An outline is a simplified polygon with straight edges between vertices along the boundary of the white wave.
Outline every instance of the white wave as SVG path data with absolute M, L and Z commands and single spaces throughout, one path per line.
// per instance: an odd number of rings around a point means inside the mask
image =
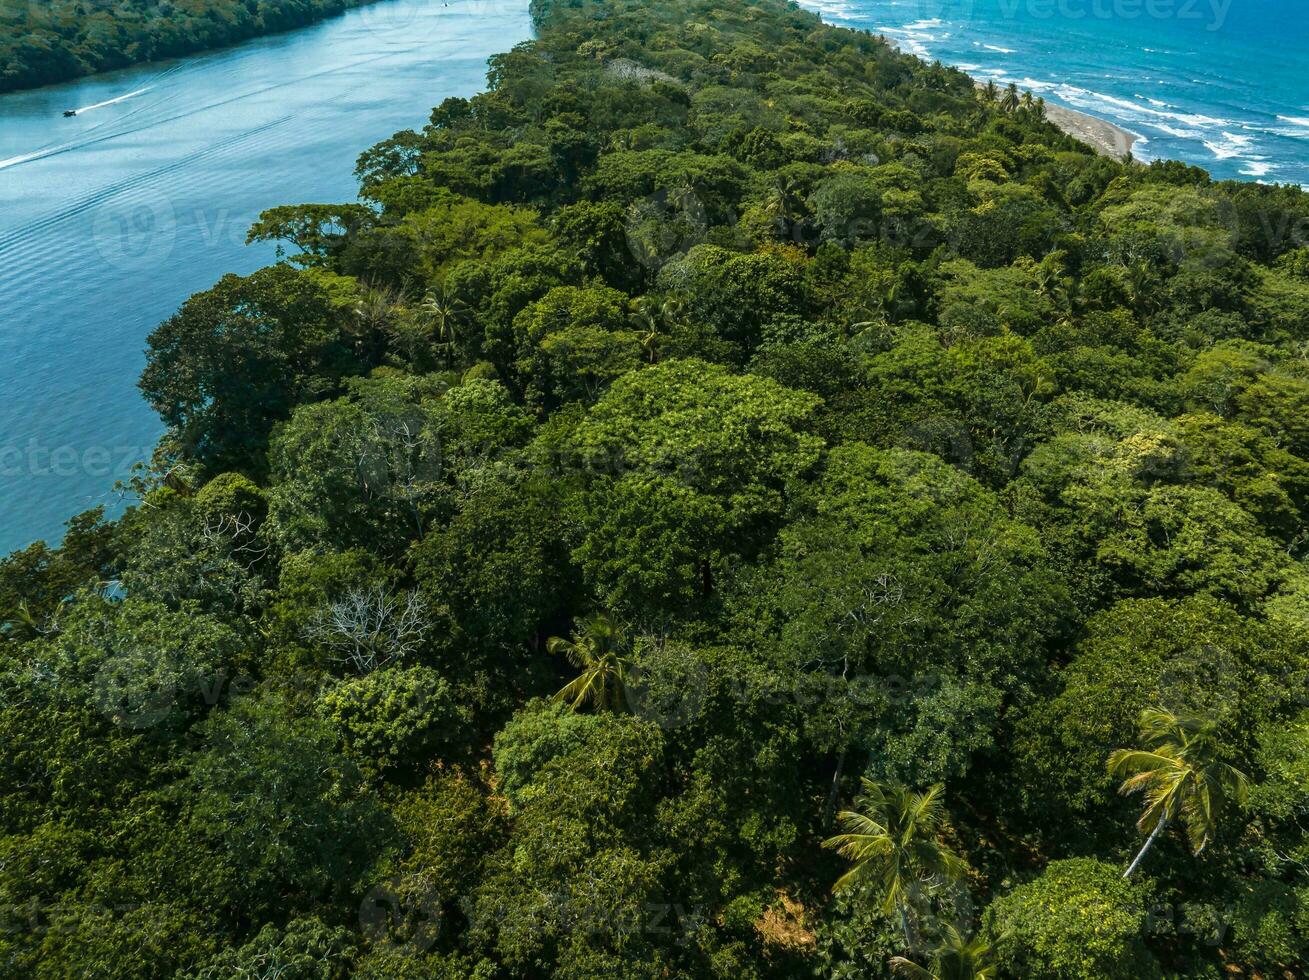
M 1255 177 L 1263 177 L 1276 168 L 1276 164 L 1274 164 L 1262 159 L 1253 159 L 1246 162 L 1244 166 L 1239 170 L 1243 174 Z
M 905 25 L 905 31 L 923 31 L 943 26 L 943 22 L 938 18 L 932 18 L 918 21 Z
M 987 44 L 982 44 L 981 47 L 994 52 L 1006 54 L 1011 54 L 1015 53 L 1015 50 L 995 45 Z
M 892 40 L 902 50 L 925 60 L 932 60 L 931 51 L 926 47 L 926 43 L 937 41 L 936 36 L 921 32 L 911 32 L 904 28 L 878 27 L 874 30 Z
M 1235 125 L 1232 121 L 1221 119 L 1200 114 L 1170 111 L 1145 105 L 1126 99 L 1062 83 L 1054 88 L 1054 94 L 1080 108 L 1126 116 L 1132 121 L 1154 124 L 1159 120 L 1166 120 L 1193 129 L 1203 130 Z
M 1197 130 L 1176 128 L 1166 123 L 1156 121 L 1146 122 L 1146 124 L 1168 135 L 1181 139 L 1195 139 L 1199 138 L 1204 134 Z
M 1278 115 L 1277 118 L 1282 121 L 1290 123 L 1296 126 L 1309 128 L 1309 117 L 1305 117 Z
M 48 151 L 39 151 L 9 158 L 4 160 L 0 160 L 0 170 L 1 170 L 48 155 Z
M 846 0 L 801 0 L 801 6 L 805 8 L 820 14 L 826 21 L 843 20 L 848 21 L 856 19 L 859 14 Z
M 90 111 L 114 105 L 143 94 L 151 90 L 147 87 L 115 98 L 92 105 L 75 109 L 76 113 L 80 115 Z
M 1204 140 L 1204 144 L 1217 159 L 1222 160 L 1243 157 L 1252 147 L 1253 137 L 1223 131 L 1222 139 Z

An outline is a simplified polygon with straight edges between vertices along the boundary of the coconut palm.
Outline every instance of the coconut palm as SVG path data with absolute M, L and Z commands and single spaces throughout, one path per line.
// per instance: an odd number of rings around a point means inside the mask
M 1000 108 L 1006 112 L 1012 112 L 1016 110 L 1020 103 L 1019 91 L 1016 83 L 1010 83 L 1007 87 L 1000 101 Z
M 420 306 L 422 313 L 431 326 L 432 334 L 437 344 L 445 353 L 447 365 L 449 365 L 458 339 L 456 327 L 462 304 L 443 290 L 440 294 L 429 290 L 424 296 Z
M 999 90 L 994 81 L 989 79 L 982 91 L 984 95 L 984 101 L 989 105 L 994 105 L 997 101 L 999 97 Z
M 393 329 L 400 309 L 400 297 L 398 292 L 386 286 L 366 287 L 352 308 L 353 317 L 347 321 L 347 328 L 354 337 L 362 352 L 369 356 L 378 352 L 384 343 L 384 335 Z
M 624 655 L 627 645 L 624 630 L 607 614 L 599 613 L 584 621 L 570 640 L 554 636 L 547 641 L 547 650 L 553 654 L 562 654 L 582 673 L 554 695 L 554 699 L 568 702 L 576 711 L 589 702 L 597 710 L 619 710 L 624 703 L 625 685 L 633 663 Z
M 934 952 L 930 965 L 925 967 L 903 957 L 893 957 L 890 961 L 893 973 L 916 980 L 993 980 L 998 974 L 998 970 L 991 957 L 991 944 L 981 937 L 966 939 L 954 926 L 946 925 L 941 943 Z
M 862 778 L 863 793 L 854 800 L 854 809 L 837 814 L 837 822 L 847 831 L 822 842 L 855 863 L 834 885 L 833 890 L 839 893 L 868 884 L 879 894 L 883 911 L 898 914 L 908 948 L 914 944 L 909 914 L 911 902 L 924 886 L 961 876 L 965 867 L 964 860 L 936 839 L 945 819 L 943 786 L 939 783 L 920 793 L 895 783 L 885 784 Z
M 1142 260 L 1136 260 L 1126 267 L 1126 275 L 1124 284 L 1129 304 L 1138 313 L 1148 313 L 1157 309 L 1160 295 L 1160 282 L 1149 262 Z
M 1143 791 L 1146 807 L 1136 826 L 1149 836 L 1122 876 L 1129 879 L 1164 829 L 1177 819 L 1184 825 L 1194 854 L 1200 854 L 1216 830 L 1219 810 L 1227 797 L 1243 801 L 1247 791 L 1247 776 L 1219 759 L 1216 722 L 1208 719 L 1179 716 L 1162 709 L 1150 708 L 1140 713 L 1139 730 L 1145 749 L 1117 749 L 1108 756 L 1108 770 L 1114 778 L 1125 777 L 1119 791 L 1125 795 Z
M 643 352 L 650 363 L 656 363 L 659 355 L 658 346 L 665 318 L 665 307 L 668 301 L 662 304 L 647 295 L 634 301 L 630 318 L 639 336 Z

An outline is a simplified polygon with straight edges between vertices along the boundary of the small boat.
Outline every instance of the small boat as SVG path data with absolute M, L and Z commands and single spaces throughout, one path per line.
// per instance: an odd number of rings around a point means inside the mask
M 70 109 L 63 112 L 64 117 L 74 117 L 78 114 L 76 109 Z

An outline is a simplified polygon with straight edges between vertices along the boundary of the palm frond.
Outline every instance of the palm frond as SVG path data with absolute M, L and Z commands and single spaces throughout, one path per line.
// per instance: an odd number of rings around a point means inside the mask
M 901 956 L 891 957 L 889 962 L 893 973 L 900 976 L 908 977 L 912 980 L 939 980 L 935 974 L 911 960 Z

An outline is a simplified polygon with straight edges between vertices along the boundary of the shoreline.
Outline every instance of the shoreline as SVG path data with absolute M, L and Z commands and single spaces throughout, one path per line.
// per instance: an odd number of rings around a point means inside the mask
M 1061 130 L 1089 145 L 1102 155 L 1125 161 L 1131 154 L 1134 145 L 1141 137 L 1107 120 L 1046 101 L 1046 119 Z
M 1135 144 L 1142 137 L 1100 117 L 1047 101 L 1045 103 L 1045 118 L 1063 132 L 1087 144 L 1101 155 L 1125 162 L 1131 154 Z M 985 83 L 973 78 L 975 88 L 981 89 L 985 87 Z

